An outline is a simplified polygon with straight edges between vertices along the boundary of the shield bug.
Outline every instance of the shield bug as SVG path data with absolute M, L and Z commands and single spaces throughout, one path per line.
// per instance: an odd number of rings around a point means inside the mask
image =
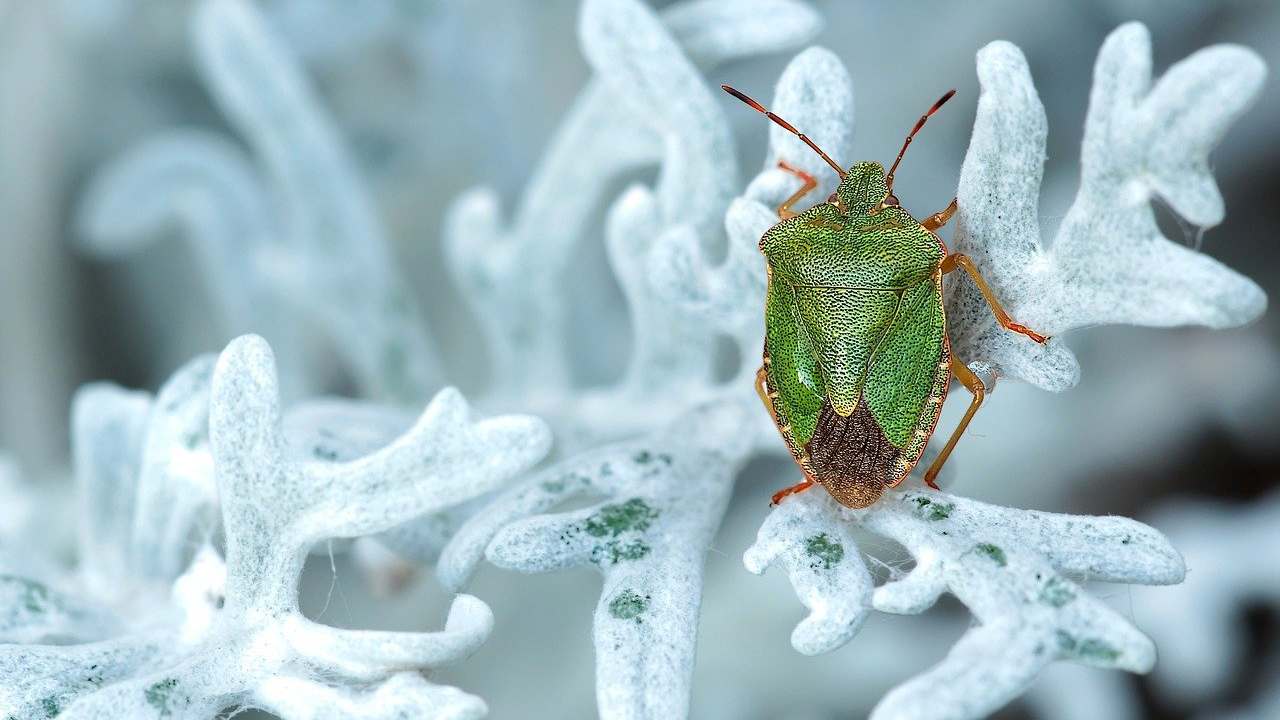
M 836 171 L 841 183 L 827 200 L 799 213 L 792 207 L 817 185 L 814 177 L 780 162 L 780 167 L 803 181 L 799 189 L 776 209 L 781 220 L 764 234 L 758 245 L 767 262 L 766 337 L 762 365 L 757 374 L 756 389 L 806 479 L 773 495 L 773 502 L 820 483 L 843 505 L 856 508 L 870 507 L 886 489 L 902 482 L 919 461 L 935 427 L 953 374 L 972 393 L 972 403 L 925 476 L 925 482 L 936 489 L 935 477 L 986 396 L 982 380 L 950 351 L 943 297 L 942 276 L 961 268 L 974 281 L 1002 327 L 1044 344 L 1047 338 L 1011 320 L 971 260 L 963 254 L 950 253 L 935 232 L 957 212 L 956 202 L 918 222 L 893 195 L 894 174 L 914 136 L 956 91 L 947 92 L 916 122 L 887 173 L 879 162 L 863 161 L 844 169 L 795 127 L 746 95 L 726 85 L 723 89 L 798 137 Z

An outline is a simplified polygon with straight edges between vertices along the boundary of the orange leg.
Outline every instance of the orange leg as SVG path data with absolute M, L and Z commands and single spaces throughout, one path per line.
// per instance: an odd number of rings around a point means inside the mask
M 969 257 L 963 254 L 955 253 L 946 256 L 941 265 L 941 271 L 945 274 L 952 272 L 958 267 L 963 269 L 974 282 L 991 308 L 998 323 L 1007 330 L 1025 335 L 1040 344 L 1044 344 L 1049 338 L 1013 321 L 1002 307 L 989 286 Z
M 958 209 L 957 200 L 954 198 L 945 209 L 930 216 L 921 223 L 924 228 L 932 232 L 937 230 L 948 222 Z
M 798 484 L 785 488 L 775 493 L 772 497 L 771 502 L 771 506 L 775 506 L 788 496 L 802 492 L 813 486 L 816 483 L 806 475 L 806 479 Z
M 950 360 L 950 370 L 972 395 L 972 399 L 970 405 L 946 444 L 925 473 L 924 480 L 927 485 L 934 489 L 939 489 L 935 482 L 937 476 L 962 435 L 984 400 L 986 392 L 984 384 L 979 377 L 962 362 L 953 357 Z
M 779 161 L 778 166 L 784 171 L 794 175 L 803 181 L 802 187 L 792 195 L 777 208 L 777 212 L 780 218 L 784 220 L 794 217 L 798 214 L 791 207 L 818 186 L 815 178 L 807 173 L 791 166 L 784 161 Z
M 755 386 L 757 392 L 762 402 L 770 413 L 770 417 L 776 421 L 777 416 L 773 408 L 771 396 L 767 389 L 767 374 L 763 365 L 757 372 Z M 813 485 L 815 481 L 806 473 L 804 481 L 779 491 L 772 496 L 771 505 L 776 505 L 787 496 L 804 491 Z
M 773 412 L 772 403 L 767 390 L 767 373 L 765 367 L 761 366 L 757 371 L 755 385 L 755 389 L 762 402 L 769 411 L 771 419 L 777 417 Z

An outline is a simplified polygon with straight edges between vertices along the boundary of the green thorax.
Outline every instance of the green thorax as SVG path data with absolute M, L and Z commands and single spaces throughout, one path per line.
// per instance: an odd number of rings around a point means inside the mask
M 903 290 L 929 277 L 938 267 L 945 253 L 937 238 L 899 206 L 879 206 L 888 193 L 884 180 L 884 169 L 876 162 L 863 162 L 853 166 L 836 190 L 841 204 L 821 203 L 792 218 L 780 222 L 762 236 L 760 247 L 774 275 L 791 284 L 802 286 L 827 286 Z
M 849 416 L 864 397 L 875 419 L 895 446 L 902 448 L 918 428 L 923 404 L 930 397 L 946 329 L 937 274 L 946 252 L 936 237 L 899 206 L 881 204 L 888 194 L 882 166 L 871 161 L 853 165 L 836 192 L 841 204 L 822 203 L 769 229 L 759 243 L 770 269 L 770 285 L 766 311 L 766 350 L 770 358 L 768 382 L 779 394 L 777 407 L 799 447 L 807 443 L 824 400 L 840 415 Z

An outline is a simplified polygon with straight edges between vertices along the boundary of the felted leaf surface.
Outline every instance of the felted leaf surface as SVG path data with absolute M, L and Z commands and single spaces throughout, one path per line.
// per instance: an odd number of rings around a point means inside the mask
M 1209 172 L 1208 155 L 1230 124 L 1245 111 L 1260 89 L 1266 69 L 1255 52 L 1238 46 L 1222 45 L 1204 49 L 1175 64 L 1153 86 L 1149 35 L 1144 26 L 1132 22 L 1111 33 L 1098 55 L 1081 156 L 1081 186 L 1051 245 L 1042 243 L 1038 205 L 1048 127 L 1023 54 L 1008 42 L 994 42 L 978 53 L 978 74 L 982 89 L 973 136 L 961 173 L 958 197 L 960 211 L 952 249 L 971 255 L 1014 319 L 1049 336 L 1098 324 L 1236 326 L 1258 317 L 1267 299 L 1256 284 L 1205 255 L 1161 236 L 1150 204 L 1157 196 L 1188 221 L 1206 228 L 1223 220 L 1223 201 Z M 985 374 L 1017 377 L 1049 390 L 1062 390 L 1074 385 L 1080 375 L 1076 358 L 1058 339 L 1044 347 L 998 326 L 971 282 L 955 276 L 948 283 L 950 326 L 955 354 Z
M 743 418 L 737 408 L 711 406 L 691 413 L 648 437 L 583 453 L 548 468 L 501 496 L 466 523 L 445 548 L 436 571 L 445 587 L 461 589 L 483 557 L 499 566 L 524 572 L 543 572 L 583 565 L 594 567 L 605 577 L 592 628 L 597 660 L 595 693 L 602 718 L 679 718 L 687 715 L 705 554 L 722 517 L 736 471 L 745 456 L 746 444 L 734 437 Z M 579 511 L 551 512 L 563 502 L 576 498 L 601 496 L 605 499 Z
M 550 440 L 546 427 L 535 418 L 510 416 L 472 422 L 465 402 L 455 390 L 443 390 L 411 427 L 391 443 L 345 462 L 316 461 L 296 454 L 285 441 L 274 357 L 263 339 L 247 335 L 232 342 L 219 358 L 209 380 L 209 359 L 197 359 L 160 393 L 147 451 L 152 455 L 184 440 L 170 431 L 195 387 L 206 386 L 209 446 L 216 475 L 227 553 L 225 562 L 210 548 L 201 551 L 173 587 L 174 607 L 167 622 L 144 625 L 104 642 L 66 645 L 0 645 L 0 716 L 43 718 L 210 718 L 226 708 L 261 705 L 295 717 L 400 717 L 413 703 L 431 701 L 434 718 L 472 718 L 484 714 L 483 702 L 461 692 L 424 683 L 412 672 L 463 659 L 480 645 L 493 627 L 487 605 L 468 595 L 455 598 L 444 630 L 432 634 L 334 629 L 303 618 L 297 606 L 297 583 L 307 551 L 319 540 L 380 532 L 423 513 L 441 510 L 486 492 L 546 454 Z M 28 616 L 47 616 L 46 609 L 70 616 L 78 610 L 53 595 L 31 595 L 33 586 L 2 582 L 3 598 L 28 609 Z M 290 697 L 289 689 L 308 688 L 307 697 Z M 8 636 L 22 629 L 9 622 Z
M 866 511 L 843 508 L 824 492 L 812 491 L 790 498 L 774 511 L 743 561 L 752 572 L 763 572 L 772 562 L 781 561 L 811 615 L 793 633 L 795 649 L 810 654 L 828 651 L 848 641 L 871 609 L 898 614 L 917 614 L 929 609 L 945 591 L 953 594 L 972 611 L 976 623 L 937 666 L 895 688 L 877 706 L 872 718 L 976 718 L 986 716 L 1022 693 L 1047 663 L 1062 660 L 1147 673 L 1155 662 L 1155 646 L 1116 611 L 1089 595 L 1081 582 L 1093 581 L 1165 585 L 1180 582 L 1185 572 L 1181 557 L 1156 530 L 1126 518 L 1070 516 L 998 507 L 939 492 L 891 491 Z M 850 530 L 855 525 L 903 545 L 916 561 L 914 569 L 873 589 Z

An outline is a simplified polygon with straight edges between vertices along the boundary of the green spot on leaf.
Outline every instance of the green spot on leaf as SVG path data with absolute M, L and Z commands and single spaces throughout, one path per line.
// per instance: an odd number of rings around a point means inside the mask
M 955 507 L 953 503 L 934 502 L 926 497 L 916 496 L 910 499 L 917 504 L 917 513 L 923 518 L 930 521 L 938 521 L 948 518 Z
M 1078 652 L 1081 657 L 1083 657 L 1112 662 L 1118 659 L 1121 655 L 1120 651 L 1103 641 L 1095 639 L 1085 639 L 1080 645 Z
M 950 503 L 933 503 L 926 513 L 927 520 L 936 521 L 948 518 L 954 509 L 954 505 Z
M 828 570 L 840 563 L 844 556 L 844 549 L 842 544 L 829 538 L 826 533 L 820 533 L 807 539 L 805 545 L 805 552 L 811 559 L 810 567 L 816 569 L 820 566 Z
M 1062 607 L 1073 601 L 1077 596 L 1067 582 L 1055 576 L 1050 578 L 1040 592 L 1039 599 L 1044 602 L 1056 608 Z
M 649 546 L 641 541 L 637 540 L 625 545 L 620 545 L 616 543 L 610 543 L 610 548 L 612 555 L 612 561 L 615 563 L 621 560 L 637 560 L 646 556 L 650 551 Z
M 174 709 L 178 707 L 180 703 L 185 704 L 185 699 L 179 698 L 176 693 L 178 682 L 175 678 L 170 678 L 154 683 L 145 689 L 144 694 L 147 703 L 158 710 L 160 717 L 170 717 Z
M 1002 548 L 996 545 L 988 543 L 982 543 L 975 546 L 974 550 L 988 557 L 1000 567 L 1005 567 L 1007 563 L 1006 555 Z
M 647 450 L 641 450 L 632 455 L 632 460 L 639 465 L 648 465 L 655 462 L 669 466 L 673 464 L 673 456 L 667 453 L 653 453 Z
M 593 547 L 591 560 L 598 565 L 602 565 L 607 561 L 611 566 L 621 561 L 632 561 L 641 559 L 649 554 L 651 548 L 641 540 L 634 540 L 628 543 L 622 543 L 615 540 L 610 540 L 604 545 Z
M 570 472 L 553 479 L 544 481 L 539 485 L 543 491 L 553 494 L 560 494 L 570 490 L 590 487 L 592 482 L 590 477 L 577 472 Z
M 594 537 L 619 536 L 622 532 L 647 530 L 652 521 L 658 517 L 660 513 L 649 506 L 641 498 L 633 498 L 623 503 L 602 506 L 598 512 L 587 518 L 584 529 Z
M 621 592 L 610 602 L 609 607 L 610 614 L 615 618 L 622 620 L 636 619 L 640 623 L 639 617 L 647 610 L 649 603 L 649 596 L 642 596 L 627 588 Z
M 1080 658 L 1108 662 L 1113 662 L 1120 657 L 1121 652 L 1109 644 L 1101 640 L 1090 638 L 1079 640 L 1066 631 L 1059 630 L 1056 634 L 1057 642 L 1060 650 L 1064 653 Z

